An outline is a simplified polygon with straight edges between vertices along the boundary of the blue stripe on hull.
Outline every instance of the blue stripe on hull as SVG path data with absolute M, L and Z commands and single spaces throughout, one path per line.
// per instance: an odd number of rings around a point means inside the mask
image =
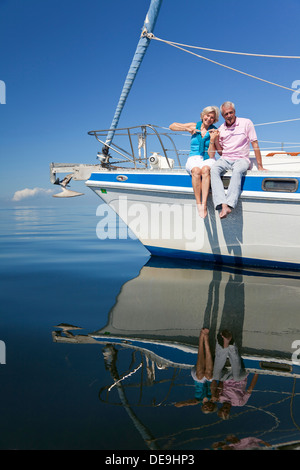
M 300 265 L 297 263 L 258 259 L 237 257 L 235 256 L 212 254 L 172 249 L 145 245 L 145 247 L 153 256 L 161 256 L 173 258 L 186 259 L 201 261 L 219 264 L 239 266 L 254 266 L 268 268 L 276 268 L 284 270 L 291 270 L 300 271 Z
M 127 175 L 126 183 L 133 184 L 162 186 L 191 188 L 192 186 L 191 177 L 187 174 L 182 173 L 178 174 L 175 173 L 171 174 L 143 173 L 129 173 L 125 171 L 124 172 L 114 173 L 92 173 L 89 179 L 89 181 L 99 182 L 99 186 L 101 182 L 105 183 L 107 182 L 111 183 L 113 182 L 123 184 L 117 180 L 117 176 L 122 175 Z M 242 191 L 262 191 L 262 186 L 263 180 L 269 176 L 266 174 L 265 176 L 255 175 L 247 176 L 242 178 Z M 272 176 L 272 179 L 278 178 L 282 177 L 276 176 Z M 300 183 L 297 191 L 300 192 Z M 294 178 L 300 180 L 300 178 L 296 177 Z
M 95 173 L 92 173 L 88 181 L 97 181 L 105 183 L 106 182 L 116 182 L 121 183 L 117 180 L 117 176 L 122 175 L 126 175 L 127 177 L 126 183 L 137 184 L 153 185 L 172 186 L 191 187 L 191 177 L 187 174 L 176 175 L 176 174 L 166 174 L 161 175 L 157 174 L 141 173 L 130 174 L 125 172 L 116 174 L 109 173 L 103 173 L 99 174 Z

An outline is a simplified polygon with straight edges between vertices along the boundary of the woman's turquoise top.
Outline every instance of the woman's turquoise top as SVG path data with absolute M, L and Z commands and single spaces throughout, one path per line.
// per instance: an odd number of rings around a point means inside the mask
M 202 138 L 200 130 L 201 130 L 202 121 L 199 121 L 196 126 L 196 128 L 200 131 L 192 135 L 191 139 L 190 152 L 190 156 L 200 155 L 202 156 L 204 160 L 208 159 L 209 157 L 208 153 L 207 153 L 210 141 L 210 137 L 209 130 L 213 129 L 217 129 L 213 124 L 209 127 L 207 132 L 203 138 Z
M 194 381 L 195 387 L 195 395 L 194 395 L 197 400 L 202 403 L 204 398 L 207 398 L 209 401 L 211 398 L 211 386 L 210 382 L 207 381 L 203 383 L 201 382 Z

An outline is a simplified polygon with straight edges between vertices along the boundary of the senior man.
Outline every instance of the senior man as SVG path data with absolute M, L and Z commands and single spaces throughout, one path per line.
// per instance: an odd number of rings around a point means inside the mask
M 263 170 L 261 154 L 254 126 L 251 120 L 237 117 L 234 104 L 227 101 L 221 105 L 220 109 L 225 122 L 218 128 L 218 136 L 215 141 L 215 147 L 221 158 L 215 163 L 211 169 L 211 185 L 214 205 L 216 209 L 221 209 L 219 215 L 221 219 L 226 218 L 236 206 L 241 192 L 241 185 L 242 177 L 250 167 L 250 161 L 249 156 L 251 143 L 255 154 L 258 170 Z M 226 195 L 221 177 L 229 170 L 233 170 L 229 186 Z

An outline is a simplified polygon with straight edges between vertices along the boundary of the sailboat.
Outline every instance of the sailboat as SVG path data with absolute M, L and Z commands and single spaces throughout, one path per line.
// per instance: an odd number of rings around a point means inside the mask
M 100 362 L 95 366 L 98 377 L 94 382 L 102 385 L 97 396 L 102 404 L 113 408 L 122 406 L 128 417 L 129 431 L 138 431 L 137 437 L 132 437 L 130 444 L 134 449 L 140 438 L 146 449 L 157 450 L 208 449 L 217 438 L 224 440 L 229 433 L 227 424 L 237 437 L 260 436 L 275 449 L 285 446 L 299 448 L 299 380 L 300 376 L 299 347 L 297 324 L 297 298 L 300 294 L 299 274 L 285 271 L 262 270 L 253 268 L 221 267 L 213 270 L 204 264 L 181 262 L 152 256 L 136 277 L 125 282 L 121 287 L 103 323 L 103 314 L 94 317 L 101 323 L 91 325 L 88 330 L 65 322 L 55 326 L 52 332 L 52 341 L 58 345 L 89 345 Z M 232 332 L 246 371 L 249 375 L 248 384 L 256 376 L 257 384 L 249 402 L 241 407 L 233 407 L 230 420 L 225 422 L 216 413 L 205 415 L 197 408 L 186 407 L 180 410 L 174 404 L 193 396 L 193 381 L 190 373 L 197 361 L 199 337 L 202 327 L 209 328 L 212 354 L 215 347 L 217 335 L 226 325 Z M 116 447 L 121 448 L 127 438 L 116 431 L 115 439 Z M 264 311 L 272 311 L 272 328 L 265 318 Z M 104 311 L 100 300 L 99 312 Z M 260 307 L 264 299 L 264 310 Z
M 151 0 L 136 50 L 110 128 L 103 130 L 95 130 L 88 132 L 103 146 L 98 155 L 98 165 L 50 163 L 50 181 L 60 186 L 63 191 L 54 197 L 74 197 L 82 194 L 68 189 L 70 181 L 85 181 L 86 186 L 96 193 L 103 201 L 102 224 L 104 236 L 115 236 L 115 229 L 110 230 L 110 220 L 105 209 L 108 205 L 125 223 L 128 228 L 128 234 L 137 238 L 152 255 L 197 260 L 239 266 L 253 266 L 300 270 L 300 185 L 300 153 L 278 152 L 262 152 L 263 165 L 267 172 L 258 170 L 254 156 L 250 154 L 252 166 L 242 180 L 242 190 L 238 205 L 228 219 L 220 220 L 209 197 L 208 216 L 204 219 L 198 216 L 191 180 L 185 169 L 185 154 L 176 147 L 173 136 L 166 129 L 147 124 L 125 128 L 118 128 L 119 119 L 127 98 L 152 37 L 162 0 Z M 223 183 L 226 191 L 231 175 L 230 171 L 223 176 Z M 61 172 L 67 175 L 61 180 L 57 177 Z

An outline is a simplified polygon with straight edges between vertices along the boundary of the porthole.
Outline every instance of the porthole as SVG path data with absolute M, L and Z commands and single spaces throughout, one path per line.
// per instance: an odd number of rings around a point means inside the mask
M 117 180 L 122 182 L 127 180 L 128 178 L 127 176 L 123 175 L 118 175 L 116 178 Z

